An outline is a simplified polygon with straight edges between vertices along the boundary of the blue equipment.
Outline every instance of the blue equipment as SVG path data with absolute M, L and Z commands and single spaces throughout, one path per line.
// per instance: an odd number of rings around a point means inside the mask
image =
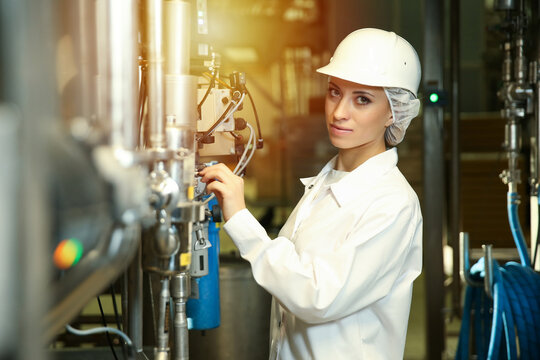
M 465 257 L 465 277 L 468 281 L 465 297 L 464 309 L 457 352 L 455 360 L 469 360 L 472 346 L 477 359 L 540 359 L 540 275 L 531 268 L 531 263 L 518 219 L 517 212 L 518 199 L 517 194 L 509 192 L 508 197 L 508 214 L 510 225 L 520 258 L 521 264 L 514 262 L 509 262 L 501 266 L 487 254 L 476 263 L 469 271 L 468 266 L 468 253 Z M 474 335 L 474 345 L 469 342 L 471 329 Z M 468 244 L 463 244 L 464 249 L 468 252 Z M 486 283 L 486 292 L 481 286 Z
M 210 220 L 204 223 L 204 235 L 209 241 L 211 245 L 207 250 L 207 261 L 198 261 L 193 263 L 202 264 L 206 264 L 208 268 L 208 274 L 201 277 L 192 277 L 192 294 L 187 303 L 187 313 L 190 330 L 206 330 L 215 328 L 220 325 L 220 307 L 219 284 L 219 251 L 220 245 L 219 232 L 219 228 L 212 217 Z M 208 203 L 210 209 L 217 205 L 217 201 L 215 198 Z

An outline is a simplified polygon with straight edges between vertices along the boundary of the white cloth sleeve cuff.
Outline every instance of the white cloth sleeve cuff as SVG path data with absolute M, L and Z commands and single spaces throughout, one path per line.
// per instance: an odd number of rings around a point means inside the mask
M 259 245 L 263 242 L 271 241 L 266 232 L 266 231 L 252 214 L 247 209 L 243 209 L 234 214 L 223 226 L 224 229 L 234 242 L 238 248 L 242 257 L 248 258 L 251 252 Z

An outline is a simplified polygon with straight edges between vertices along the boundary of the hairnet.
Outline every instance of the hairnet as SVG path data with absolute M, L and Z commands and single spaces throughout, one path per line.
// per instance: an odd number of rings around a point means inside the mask
M 409 91 L 401 88 L 391 87 L 385 87 L 384 90 L 389 101 L 393 117 L 393 122 L 390 126 L 386 128 L 385 137 L 387 144 L 394 146 L 398 144 L 403 140 L 406 131 L 412 119 L 418 115 L 420 106 L 420 101 Z

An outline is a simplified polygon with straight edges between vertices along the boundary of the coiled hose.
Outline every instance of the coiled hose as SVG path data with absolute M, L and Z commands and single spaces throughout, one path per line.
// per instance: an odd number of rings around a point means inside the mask
M 476 354 L 476 358 L 493 360 L 504 359 L 540 359 L 540 275 L 531 268 L 531 264 L 524 238 L 518 219 L 517 212 L 518 198 L 516 193 L 508 193 L 508 214 L 511 230 L 519 253 L 521 264 L 514 262 L 509 262 L 502 266 L 492 259 L 493 283 L 491 287 L 493 299 L 489 298 L 482 287 L 467 286 L 465 295 L 464 310 L 455 360 L 466 360 L 471 358 L 471 352 Z M 481 258 L 470 270 L 470 278 L 475 281 L 483 281 L 485 277 L 485 259 Z M 474 332 L 474 345 L 470 341 L 472 328 Z

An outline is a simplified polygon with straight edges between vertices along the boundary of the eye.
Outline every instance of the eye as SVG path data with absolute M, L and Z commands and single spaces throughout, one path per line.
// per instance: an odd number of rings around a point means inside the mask
M 328 91 L 328 95 L 331 97 L 336 97 L 340 96 L 340 94 L 339 90 L 338 90 L 334 88 L 329 88 Z
M 355 101 L 356 101 L 357 104 L 362 105 L 366 105 L 370 103 L 371 102 L 367 97 L 363 96 L 358 96 Z

